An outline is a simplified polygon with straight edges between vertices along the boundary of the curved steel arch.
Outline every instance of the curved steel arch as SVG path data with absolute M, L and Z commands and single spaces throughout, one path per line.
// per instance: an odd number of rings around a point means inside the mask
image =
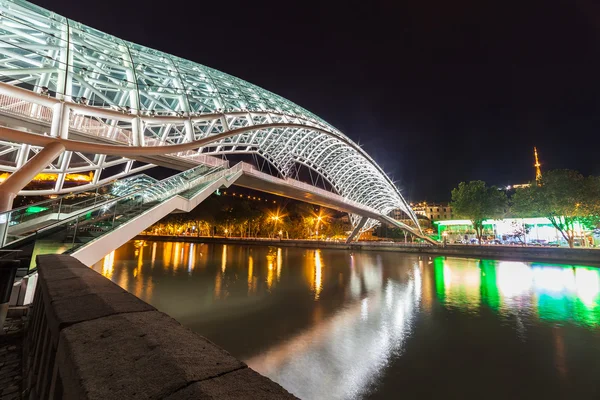
M 187 160 L 207 161 L 213 156 L 236 153 L 254 153 L 268 159 L 283 176 L 289 174 L 294 163 L 307 165 L 325 177 L 341 196 L 366 205 L 377 203 L 377 209 L 385 215 L 394 209 L 402 209 L 418 224 L 416 217 L 395 185 L 371 157 L 340 131 L 309 111 L 273 93 L 215 69 L 117 38 L 61 16 L 22 0 L 0 1 L 0 83 L 0 112 L 40 121 L 48 126 L 50 136 L 66 140 L 75 132 L 132 147 L 121 153 L 125 158 L 132 152 L 150 154 L 149 148 Z M 87 148 L 64 153 L 55 166 L 50 165 L 47 170 L 63 176 L 74 171 L 86 170 L 81 165 L 82 159 L 97 175 L 109 165 L 99 152 L 91 158 Z M 12 172 L 30 157 L 30 146 L 1 143 L 0 154 L 8 154 L 12 159 L 7 163 L 0 159 L 0 171 Z M 130 159 L 110 160 L 110 167 L 122 162 L 132 167 Z M 65 190 L 57 183 L 56 192 Z M 376 223 L 370 220 L 365 229 Z M 353 172 L 344 177 L 344 170 Z

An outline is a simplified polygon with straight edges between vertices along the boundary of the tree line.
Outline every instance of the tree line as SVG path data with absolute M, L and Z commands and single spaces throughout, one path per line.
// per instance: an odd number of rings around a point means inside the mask
M 582 226 L 588 230 L 596 229 L 600 221 L 600 177 L 596 176 L 585 177 L 577 171 L 571 170 L 552 170 L 545 173 L 541 180 L 533 182 L 527 187 L 517 189 L 509 196 L 505 191 L 493 186 L 488 186 L 482 181 L 461 182 L 458 187 L 452 190 L 452 205 L 455 216 L 471 220 L 480 244 L 483 232 L 483 221 L 487 219 L 500 219 L 506 217 L 546 217 L 559 232 L 571 248 L 574 247 L 577 225 Z
M 335 212 L 299 202 L 291 201 L 283 208 L 267 203 L 244 198 L 212 195 L 201 204 L 189 213 L 179 213 L 170 214 L 144 231 L 149 234 L 170 235 L 219 236 L 257 238 L 274 238 L 279 237 L 293 239 L 310 239 L 339 238 L 347 236 L 347 232 L 352 229 L 350 222 L 342 217 L 346 214 Z

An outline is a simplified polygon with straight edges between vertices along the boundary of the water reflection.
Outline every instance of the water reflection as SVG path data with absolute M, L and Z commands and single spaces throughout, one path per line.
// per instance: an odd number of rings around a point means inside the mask
M 315 250 L 314 252 L 315 274 L 315 278 L 314 285 L 313 289 L 315 294 L 315 300 L 319 300 L 319 295 L 322 289 L 322 268 L 323 268 L 321 256 L 321 250 Z
M 384 278 L 381 269 L 376 266 L 370 257 L 358 256 L 351 273 L 351 281 L 364 283 L 366 291 L 362 300 L 360 292 L 350 290 L 346 293 L 355 299 L 338 312 L 265 352 L 246 361 L 252 368 L 270 377 L 301 398 L 312 399 L 324 398 L 337 399 L 353 398 L 361 395 L 368 386 L 388 364 L 391 358 L 400 354 L 403 342 L 410 333 L 412 320 L 420 298 L 420 269 L 414 265 L 410 280 L 402 282 Z M 321 258 L 315 254 L 315 259 Z
M 431 259 L 392 253 L 350 253 L 341 251 L 187 243 L 132 242 L 109 254 L 93 268 L 126 289 L 212 340 L 303 399 L 346 399 L 396 395 L 414 380 L 435 372 L 452 375 L 443 365 L 436 370 L 440 356 L 462 363 L 461 374 L 473 376 L 481 370 L 481 362 L 469 364 L 464 355 L 477 348 L 491 357 L 508 357 L 504 364 L 486 363 L 486 371 L 491 374 L 504 374 L 503 366 L 515 359 L 528 368 L 522 376 L 534 373 L 539 381 L 560 381 L 567 385 L 575 378 L 586 381 L 581 367 L 573 374 L 573 363 L 585 357 L 595 360 L 600 356 L 600 270 L 591 267 L 438 257 Z M 437 397 L 430 392 L 420 398 Z
M 596 268 L 580 266 L 563 266 L 547 264 L 503 261 L 471 260 L 438 257 L 434 261 L 436 284 L 436 292 L 439 300 L 448 307 L 461 309 L 461 311 L 478 313 L 481 302 L 502 314 L 512 314 L 521 309 L 534 313 L 540 320 L 571 322 L 584 326 L 591 327 L 600 325 L 600 271 Z
M 113 274 L 114 261 L 115 251 L 113 251 L 106 256 L 105 256 L 102 262 L 102 275 L 103 275 L 109 279 L 111 279 Z

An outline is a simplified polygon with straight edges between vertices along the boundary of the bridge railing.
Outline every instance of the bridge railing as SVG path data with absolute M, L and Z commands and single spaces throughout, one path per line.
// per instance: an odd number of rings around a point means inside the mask
M 98 118 L 84 115 L 71 113 L 69 117 L 69 127 L 74 130 L 85 134 L 97 137 L 105 138 L 122 144 L 133 145 L 133 131 L 117 125 L 117 121 L 115 119 L 111 125 Z M 0 111 L 12 115 L 23 117 L 40 121 L 47 123 L 51 123 L 53 118 L 53 112 L 52 108 L 20 99 L 16 97 L 4 94 L 0 94 Z M 219 166 L 228 167 L 228 161 L 224 160 L 192 150 L 171 154 L 170 156 L 178 157 L 198 163 L 213 166 Z M 145 146 L 167 145 L 170 144 L 155 138 L 145 137 Z
M 212 156 L 204 154 L 199 153 L 193 150 L 184 151 L 172 154 L 172 156 L 183 158 L 187 160 L 191 160 L 198 163 L 212 166 L 216 166 L 229 167 L 229 161 L 225 160 Z
M 53 113 L 52 108 L 45 106 L 36 104 L 11 96 L 0 94 L 0 111 L 14 115 L 27 117 L 48 122 L 52 121 Z
M 69 127 L 81 132 L 94 136 L 106 138 L 120 143 L 124 143 L 129 145 L 133 145 L 133 136 L 131 131 L 123 128 L 116 125 L 116 121 L 115 120 L 114 125 L 103 122 L 94 117 L 85 116 L 80 114 L 70 114 Z

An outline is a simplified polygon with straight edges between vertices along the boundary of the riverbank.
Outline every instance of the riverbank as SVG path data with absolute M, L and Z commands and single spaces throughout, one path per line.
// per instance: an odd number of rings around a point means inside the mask
M 341 242 L 302 240 L 238 238 L 212 237 L 178 236 L 137 235 L 136 240 L 173 241 L 200 243 L 210 243 L 272 246 L 306 248 L 321 248 L 358 251 L 386 251 L 406 253 L 414 253 L 431 256 L 448 256 L 474 258 L 485 258 L 518 261 L 528 261 L 557 262 L 570 264 L 577 263 L 588 264 L 600 267 L 600 249 L 577 249 L 541 247 L 502 246 L 452 245 L 435 247 L 423 244 L 368 242 L 356 242 L 348 244 Z

